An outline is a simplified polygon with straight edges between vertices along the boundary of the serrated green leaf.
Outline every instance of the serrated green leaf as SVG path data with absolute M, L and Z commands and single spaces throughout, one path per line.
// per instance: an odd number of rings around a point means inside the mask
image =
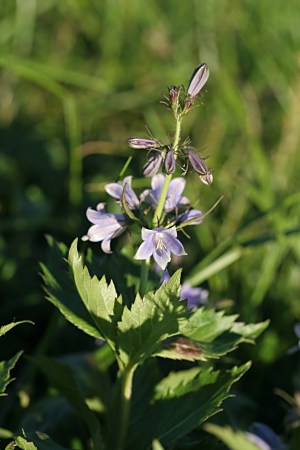
M 17 361 L 21 355 L 23 351 L 19 351 L 14 357 L 7 361 L 1 361 L 0 364 L 0 396 L 6 395 L 5 390 L 7 386 L 10 382 L 14 380 L 10 378 L 10 372 L 14 367 Z
M 171 336 L 180 334 L 186 325 L 189 315 L 186 310 L 185 302 L 179 302 L 180 278 L 180 271 L 177 271 L 169 281 L 161 286 L 157 291 L 148 293 L 142 300 L 138 295 L 130 309 L 125 306 L 121 320 L 118 324 L 118 340 L 121 358 L 126 365 L 129 361 L 133 364 L 140 363 L 153 354 L 158 351 L 162 341 Z
M 59 244 L 51 238 L 47 238 L 50 245 L 50 256 L 47 265 L 41 264 L 42 276 L 44 282 L 47 295 L 46 297 L 53 305 L 57 307 L 67 320 L 87 334 L 95 338 L 101 339 L 103 337 L 92 320 L 81 299 L 77 291 L 74 281 L 69 273 L 69 267 L 65 258 L 67 254 L 67 249 L 63 244 Z
M 82 259 L 79 255 L 77 249 L 77 240 L 75 240 L 70 249 L 69 254 L 68 263 L 63 259 L 65 255 L 65 247 L 61 248 L 56 242 L 50 241 L 52 245 L 52 257 L 47 268 L 45 265 L 41 265 L 43 272 L 43 277 L 48 295 L 48 300 L 52 302 L 70 322 L 86 333 L 96 338 L 105 339 L 113 346 L 116 336 L 116 322 L 122 311 L 122 306 L 120 300 L 116 296 L 116 292 L 112 282 L 108 286 L 103 276 L 100 282 L 96 276 L 91 277 L 87 268 L 83 266 Z
M 29 323 L 33 325 L 35 324 L 33 322 L 28 320 L 23 320 L 25 321 L 13 322 L 9 324 L 5 325 L 4 325 L 0 327 L 0 337 L 4 335 L 9 331 L 15 327 L 16 326 L 20 324 L 27 323 Z
M 219 336 L 226 331 L 230 330 L 238 315 L 232 315 L 226 316 L 224 311 L 220 311 L 216 312 L 215 310 L 202 307 L 194 312 L 192 316 L 190 317 L 188 326 L 185 332 L 186 336 L 196 341 L 205 342 L 212 342 L 215 338 Z
M 218 438 L 232 450 L 260 450 L 257 446 L 248 440 L 242 432 L 233 430 L 229 427 L 224 427 L 218 426 L 214 424 L 207 424 L 204 426 L 204 430 L 212 434 Z
M 28 440 L 22 437 L 17 437 L 16 439 L 15 437 L 14 445 L 23 450 L 38 450 L 38 448 L 32 442 L 26 441 Z
M 191 379 L 186 383 L 179 382 L 177 387 L 164 393 L 160 399 L 159 395 L 162 391 L 156 391 L 155 396 L 155 400 L 148 407 L 143 416 L 136 420 L 129 429 L 127 447 L 128 450 L 137 450 L 141 448 L 147 450 L 151 448 L 153 435 L 166 447 L 172 445 L 179 439 L 188 433 L 194 428 L 204 422 L 210 417 L 218 412 L 221 404 L 229 395 L 229 391 L 232 384 L 240 379 L 240 378 L 249 368 L 251 364 L 248 363 L 240 367 L 235 367 L 229 371 L 224 372 L 214 371 L 207 369 L 202 372 L 197 376 Z
M 67 366 L 49 358 L 44 357 L 34 358 L 34 361 L 42 371 L 69 402 L 81 416 L 85 420 L 86 424 L 90 431 L 94 445 L 94 450 L 103 450 L 103 444 L 101 434 L 100 424 L 95 414 L 89 409 L 83 396 L 80 387 L 75 378 L 71 369 Z
M 269 324 L 269 320 L 260 323 L 254 324 L 246 324 L 242 322 L 238 322 L 234 323 L 231 329 L 231 332 L 236 333 L 244 337 L 245 338 L 252 339 L 250 340 L 255 339 L 267 328 Z
M 155 390 L 154 400 L 157 399 L 161 399 L 170 397 L 174 396 L 173 392 L 178 391 L 178 386 L 190 383 L 194 379 L 199 376 L 199 375 L 202 370 L 200 367 L 195 367 L 193 368 L 169 373 L 167 377 L 162 380 L 156 385 Z
M 108 285 L 104 276 L 99 280 L 95 275 L 91 277 L 87 268 L 83 266 L 82 259 L 77 250 L 77 240 L 75 240 L 71 246 L 68 259 L 76 287 L 85 306 L 93 322 L 102 336 L 104 338 L 114 347 L 116 343 L 117 337 L 116 325 L 122 310 L 120 300 L 117 300 L 117 294 L 113 282 Z

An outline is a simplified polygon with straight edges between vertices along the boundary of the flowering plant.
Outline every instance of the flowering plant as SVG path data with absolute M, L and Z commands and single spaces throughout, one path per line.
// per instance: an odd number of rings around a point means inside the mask
M 148 157 L 143 170 L 144 176 L 151 177 L 151 187 L 137 194 L 133 188 L 133 178 L 127 175 L 122 182 L 108 183 L 105 190 L 116 202 L 120 212 L 110 212 L 104 203 L 87 210 L 87 219 L 92 224 L 82 240 L 102 244 L 95 252 L 88 251 L 86 257 L 78 252 L 78 240 L 74 241 L 70 249 L 49 237 L 51 256 L 47 264 L 42 264 L 42 273 L 48 300 L 57 307 L 67 320 L 99 344 L 85 362 L 88 373 L 93 372 L 88 382 L 66 364 L 49 358 L 36 358 L 36 363 L 81 417 L 89 431 L 91 448 L 95 450 L 135 450 L 183 448 L 191 432 L 196 429 L 196 440 L 202 449 L 204 440 L 199 426 L 220 410 L 220 405 L 229 395 L 230 387 L 250 368 L 250 361 L 238 366 L 223 368 L 222 358 L 243 342 L 252 342 L 265 328 L 268 323 L 246 324 L 237 321 L 237 317 L 207 306 L 208 293 L 205 289 L 185 283 L 181 284 L 181 269 L 170 275 L 172 255 L 178 258 L 187 255 L 183 241 L 186 227 L 203 225 L 207 213 L 193 208 L 188 198 L 183 195 L 186 182 L 185 176 L 191 167 L 197 173 L 206 190 L 213 182 L 212 171 L 187 138 L 182 140 L 182 124 L 185 117 L 193 108 L 209 77 L 209 70 L 205 63 L 196 68 L 186 89 L 182 86 L 171 86 L 164 101 L 172 113 L 175 121 L 175 132 L 171 144 L 152 137 L 133 136 L 126 141 L 131 148 L 147 151 Z M 133 240 L 128 246 L 135 246 L 134 251 L 123 251 L 114 260 L 113 243 L 120 235 L 137 229 L 138 243 Z M 28 439 L 39 448 L 61 448 L 45 435 L 27 432 Z M 162 369 L 159 362 L 162 358 L 175 361 L 185 361 L 185 366 L 171 364 L 177 371 Z M 175 177 L 176 171 L 181 171 L 180 176 Z

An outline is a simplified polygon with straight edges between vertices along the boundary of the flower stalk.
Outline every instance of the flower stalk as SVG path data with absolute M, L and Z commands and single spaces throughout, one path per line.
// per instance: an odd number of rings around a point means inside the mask
M 124 447 L 126 441 L 126 437 L 128 429 L 130 414 L 131 401 L 132 393 L 132 388 L 133 378 L 137 365 L 134 365 L 128 365 L 124 370 L 119 373 L 119 377 L 116 388 L 116 394 L 114 399 L 114 403 L 118 405 L 118 408 L 114 408 L 113 407 L 114 411 L 119 410 L 119 414 L 117 418 L 114 419 L 114 425 L 111 431 L 110 440 L 107 445 L 108 450 L 122 450 Z
M 168 174 L 166 174 L 164 185 L 161 194 L 154 216 L 153 222 L 153 226 L 156 227 L 160 224 L 162 217 L 169 187 L 170 183 L 172 179 L 172 173 Z M 176 127 L 174 137 L 173 147 L 174 151 L 174 157 L 176 161 L 176 154 L 178 147 L 180 139 L 181 131 L 181 123 L 182 119 L 179 115 L 179 117 L 176 117 Z

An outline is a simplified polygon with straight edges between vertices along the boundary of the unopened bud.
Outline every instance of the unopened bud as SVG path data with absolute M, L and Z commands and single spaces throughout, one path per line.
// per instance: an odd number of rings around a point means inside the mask
M 174 150 L 171 148 L 167 153 L 165 158 L 164 165 L 164 172 L 167 174 L 171 174 L 175 172 L 176 168 L 176 163 Z
M 190 150 L 187 151 L 187 156 L 191 164 L 194 169 L 199 175 L 200 180 L 205 184 L 208 185 L 212 184 L 213 180 L 212 169 L 208 168 L 203 159 L 197 155 L 197 154 Z
M 157 173 L 162 162 L 162 157 L 160 153 L 159 153 L 155 155 L 151 157 L 150 157 L 146 163 L 143 168 L 143 172 L 144 176 L 151 177 L 155 175 Z
M 180 87 L 172 86 L 170 87 L 169 88 L 169 96 L 171 103 L 172 104 L 177 103 L 179 97 L 180 91 Z
M 195 98 L 200 92 L 206 83 L 209 77 L 209 69 L 207 65 L 205 64 L 200 64 L 194 71 L 189 82 L 189 84 L 187 94 L 191 96 L 191 98 Z
M 131 148 L 138 149 L 145 149 L 158 148 L 162 145 L 156 139 L 146 138 L 136 137 L 132 137 L 127 139 L 127 143 Z

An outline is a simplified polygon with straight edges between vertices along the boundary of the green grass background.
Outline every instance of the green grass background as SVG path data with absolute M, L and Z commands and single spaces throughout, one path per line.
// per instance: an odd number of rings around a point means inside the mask
M 184 275 L 196 285 L 204 283 L 210 292 L 210 302 L 232 299 L 231 311 L 238 312 L 244 321 L 257 321 L 270 318 L 272 323 L 254 348 L 247 348 L 235 358 L 254 359 L 254 366 L 240 386 L 250 403 L 243 407 L 251 419 L 262 420 L 282 431 L 284 410 L 272 388 L 279 387 L 292 394 L 299 384 L 299 354 L 286 355 L 288 348 L 298 343 L 292 328 L 300 318 L 300 182 L 300 36 L 298 0 L 259 0 L 147 0 L 2 0 L 0 4 L 0 234 L 1 323 L 24 319 L 33 319 L 36 327 L 16 329 L 1 347 L 1 359 L 7 358 L 22 347 L 28 355 L 37 352 L 55 353 L 84 347 L 85 341 L 62 321 L 51 340 L 47 338 L 53 310 L 46 302 L 40 284 L 38 261 L 45 259 L 47 250 L 45 233 L 68 243 L 86 232 L 85 208 L 105 199 L 102 185 L 116 179 L 129 155 L 135 155 L 127 173 L 137 176 L 136 187 L 145 184 L 140 172 L 146 155 L 128 148 L 124 140 L 131 135 L 146 135 L 145 123 L 157 138 L 169 140 L 173 130 L 172 115 L 158 103 L 170 85 L 187 84 L 194 67 L 203 62 L 208 64 L 211 75 L 201 102 L 184 123 L 183 134 L 190 137 L 194 146 L 210 157 L 208 165 L 214 169 L 214 184 L 210 187 L 204 186 L 192 173 L 188 179 L 187 193 L 196 207 L 206 211 L 224 194 L 223 200 L 202 225 L 191 231 L 192 240 L 184 242 L 189 255 L 184 262 Z M 35 376 L 28 367 L 20 372 L 20 380 L 30 388 Z M 15 424 L 22 412 L 16 405 L 16 414 L 4 413 L 5 420 Z M 65 340 L 58 350 L 61 337 Z

